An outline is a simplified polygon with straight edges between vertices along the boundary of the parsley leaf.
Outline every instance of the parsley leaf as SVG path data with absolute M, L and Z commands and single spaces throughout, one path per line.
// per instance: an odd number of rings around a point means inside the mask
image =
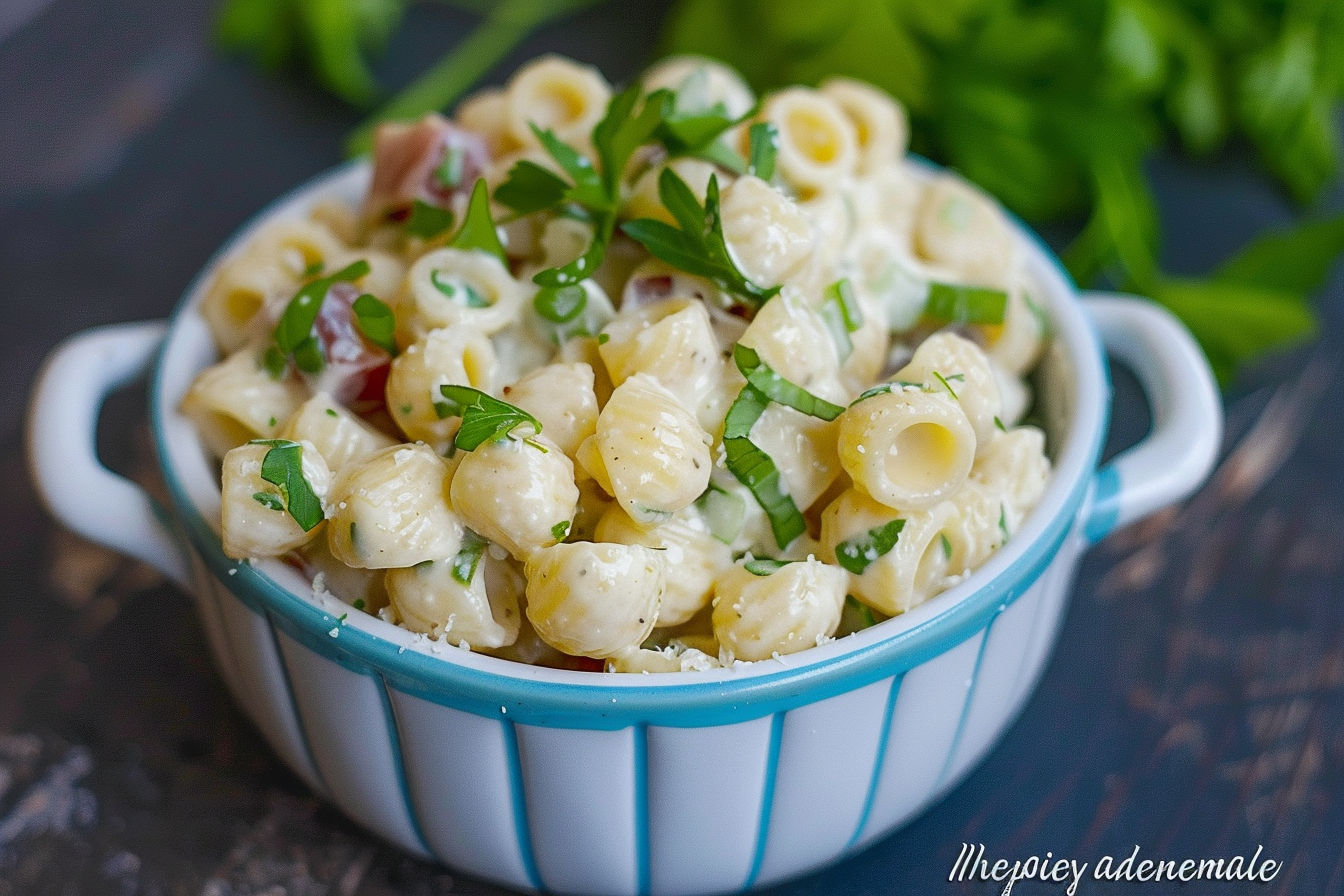
M 367 261 L 361 259 L 326 277 L 315 279 L 302 286 L 287 305 L 273 332 L 273 344 L 267 351 L 264 364 L 273 377 L 279 379 L 291 359 L 302 372 L 317 373 L 321 371 L 325 364 L 320 345 L 313 329 L 322 304 L 328 292 L 336 282 L 355 282 L 370 272 L 370 266 Z
M 463 534 L 459 550 L 452 560 L 451 573 L 452 578 L 463 586 L 469 586 L 474 578 L 480 560 L 487 545 L 488 541 L 470 528 L 464 527 Z
M 404 232 L 410 236 L 431 240 L 451 229 L 456 221 L 452 210 L 427 203 L 416 198 L 413 203 L 408 217 L 403 225 Z
M 445 401 L 436 403 L 435 408 L 440 417 L 459 416 L 463 419 L 453 443 L 454 449 L 473 450 L 486 442 L 496 441 L 507 436 L 519 425 L 530 424 L 536 434 L 541 431 L 541 423 L 528 412 L 472 387 L 446 383 L 439 388 Z
M 389 306 L 371 294 L 366 293 L 357 297 L 352 306 L 353 318 L 356 329 L 368 340 L 393 356 L 399 352 L 394 337 L 395 323 L 393 312 Z
M 304 476 L 302 470 L 302 445 L 289 440 L 275 439 L 271 440 L 254 440 L 248 444 L 264 445 L 269 448 L 262 460 L 260 475 L 263 480 L 277 486 L 284 508 L 305 532 L 310 531 L 325 519 L 321 502 Z M 256 499 L 275 510 L 275 507 L 254 495 Z
M 769 182 L 773 178 L 779 142 L 779 134 L 775 124 L 768 122 L 759 122 L 752 125 L 748 131 L 749 143 L 747 173 Z
M 905 524 L 905 520 L 898 518 L 869 530 L 865 534 L 841 541 L 837 546 L 835 551 L 838 565 L 856 575 L 862 575 L 871 563 L 888 553 L 894 547 Z
M 476 249 L 491 253 L 507 267 L 508 259 L 495 227 L 490 211 L 489 202 L 489 191 L 484 179 L 478 179 L 474 187 L 464 219 L 462 227 L 449 244 L 449 247 L 466 250 Z
M 712 174 L 707 185 L 705 204 L 701 205 L 688 185 L 673 170 L 664 168 L 659 177 L 659 198 L 680 226 L 674 227 L 660 220 L 646 218 L 629 221 L 622 225 L 622 230 L 656 256 L 676 268 L 709 279 L 757 307 L 779 292 L 780 286 L 764 288 L 754 283 L 738 268 L 729 251 L 722 229 L 717 177 Z

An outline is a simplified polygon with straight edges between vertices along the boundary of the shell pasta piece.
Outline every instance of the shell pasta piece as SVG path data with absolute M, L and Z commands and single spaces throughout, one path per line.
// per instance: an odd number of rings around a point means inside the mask
M 750 571 L 749 565 L 734 565 L 721 575 L 715 585 L 713 620 L 714 632 L 728 658 L 752 661 L 767 659 L 777 654 L 789 654 L 819 644 L 833 635 L 839 623 L 848 581 L 845 571 L 813 558 L 786 564 L 764 575 Z
M 232 449 L 225 455 L 222 466 L 221 509 L 223 548 L 226 555 L 236 559 L 280 555 L 304 545 L 322 531 L 315 526 L 305 530 L 286 508 L 291 499 L 285 487 L 263 478 L 263 464 L 271 449 L 269 445 L 250 443 Z M 331 476 L 325 461 L 310 443 L 300 444 L 300 473 L 319 501 L 329 492 Z
M 643 546 L 607 543 L 576 542 L 552 545 L 534 553 L 525 564 L 527 605 L 526 615 L 542 639 L 563 652 L 573 655 L 600 658 L 614 656 L 639 646 L 654 627 L 665 586 L 667 571 L 662 553 Z
M 563 540 L 572 525 L 579 499 L 572 461 L 543 435 L 520 439 L 507 437 L 483 444 L 469 452 L 463 452 L 452 478 L 450 498 L 467 525 L 491 541 L 502 546 L 518 559 L 524 559 L 536 550 Z
M 413 631 L 429 634 L 446 641 L 476 649 L 505 647 L 515 642 L 519 633 L 521 614 L 516 597 L 506 589 L 496 589 L 493 594 L 487 594 L 485 560 L 481 557 L 469 570 L 470 578 L 463 572 L 462 565 L 451 560 L 423 562 L 410 568 L 387 570 L 385 581 L 389 602 L 402 624 Z

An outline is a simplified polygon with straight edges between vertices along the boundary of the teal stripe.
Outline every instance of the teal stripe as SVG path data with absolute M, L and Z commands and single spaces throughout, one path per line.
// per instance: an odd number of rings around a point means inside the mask
M 844 849 L 850 850 L 857 844 L 867 826 L 877 795 L 890 739 L 895 707 L 904 676 L 903 672 L 893 677 L 889 686 L 874 764 L 872 775 L 860 816 L 854 831 Z
M 1089 543 L 1094 544 L 1113 531 L 1119 521 L 1120 509 L 1119 493 L 1121 486 L 1120 474 L 1112 463 L 1104 467 L 1095 474 L 1093 492 L 1090 512 L 1084 526 L 1084 534 Z
M 437 854 L 430 846 L 424 834 L 408 782 L 399 726 L 390 697 L 386 680 L 379 676 L 373 676 L 384 712 L 384 717 L 396 780 L 401 792 L 403 804 L 412 830 L 425 855 L 438 858 Z
M 636 858 L 637 892 L 643 896 L 647 896 L 651 891 L 651 872 L 650 813 L 648 779 L 648 741 L 647 726 L 639 725 L 633 728 L 634 817 Z
M 276 617 L 267 610 L 264 614 L 267 623 L 267 627 L 285 690 L 288 705 L 294 717 L 296 728 L 305 755 L 318 785 L 319 794 L 327 799 L 332 799 L 332 792 L 316 759 L 301 711 L 295 696 L 295 690 L 279 640 Z
M 775 713 L 771 720 L 771 727 L 766 759 L 765 779 L 762 796 L 757 836 L 752 862 L 742 889 L 747 890 L 754 886 L 763 864 L 768 838 L 773 800 L 778 774 L 778 765 L 784 719 L 784 713 Z
M 525 789 L 518 738 L 515 724 L 512 720 L 502 719 L 501 723 L 505 742 L 505 753 L 507 757 L 512 809 L 515 826 L 515 838 L 519 847 L 521 861 L 531 887 L 538 891 L 545 891 L 535 860 L 533 849 L 533 840 L 528 819 Z
M 952 742 L 947 752 L 943 766 L 933 791 L 940 791 L 946 782 L 963 735 L 978 683 L 982 663 L 994 624 L 1000 617 L 1001 611 L 993 617 L 985 628 L 977 653 L 970 681 Z

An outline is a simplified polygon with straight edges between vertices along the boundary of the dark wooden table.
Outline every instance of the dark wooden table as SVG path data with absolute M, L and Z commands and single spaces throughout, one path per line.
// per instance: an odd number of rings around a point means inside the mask
M 27 390 L 40 360 L 64 335 L 98 324 L 164 316 L 213 247 L 267 200 L 335 162 L 354 113 L 315 92 L 217 56 L 208 43 L 210 0 L 1 0 L 0 7 L 0 381 L 0 529 L 4 543 L 0 599 L 0 896 L 51 894 L 274 896 L 495 893 L 497 889 L 403 857 L 314 800 L 270 753 L 227 697 L 208 664 L 202 632 L 184 596 L 146 570 L 65 534 L 43 514 L 28 482 L 20 439 Z M 946 800 L 893 836 L 838 867 L 775 889 L 773 893 L 1000 893 L 1002 884 L 947 879 L 963 843 L 983 843 L 990 858 L 1069 857 L 1094 864 L 1104 857 L 1211 858 L 1261 853 L 1284 866 L 1269 884 L 1191 883 L 1179 893 L 1344 894 L 1344 432 L 1343 395 L 1344 281 L 1339 271 L 1323 298 L 1324 331 L 1318 345 L 1254 370 L 1229 394 L 1226 457 L 1210 486 L 1189 504 L 1109 538 L 1085 563 L 1057 652 L 1033 701 L 996 751 Z M 1200 167 L 1160 158 L 1151 170 L 1167 211 L 1167 261 L 1184 272 L 1203 271 L 1265 224 L 1287 220 L 1291 211 L 1242 158 Z M 541 50 L 557 50 L 597 64 L 618 80 L 638 69 L 658 25 L 660 3 L 607 4 L 536 35 L 493 78 Z M 447 7 L 419 7 L 385 72 L 395 80 L 429 62 L 471 20 Z M 141 397 L 111 401 L 101 444 L 118 469 L 143 474 L 149 465 Z M 1147 422 L 1133 386 L 1121 376 L 1114 443 L 1140 436 Z M 1084 882 L 1079 893 L 1174 892 L 1172 886 Z M 1063 893 L 1061 884 L 1019 883 L 1014 893 Z M 1335 189 L 1326 207 L 1344 207 L 1344 189 Z

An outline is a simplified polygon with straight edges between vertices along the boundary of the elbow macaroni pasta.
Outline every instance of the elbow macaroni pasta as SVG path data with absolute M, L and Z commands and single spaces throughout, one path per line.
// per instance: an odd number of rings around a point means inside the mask
M 284 557 L 353 607 L 440 641 L 514 661 L 637 674 L 712 669 L 800 652 L 853 629 L 847 599 L 866 606 L 876 621 L 905 612 L 961 581 L 1013 537 L 1042 495 L 1051 472 L 1045 434 L 1033 425 L 1031 371 L 1049 344 L 1049 324 L 1033 300 L 1018 241 L 1004 212 L 971 185 L 905 161 L 910 131 L 903 107 L 876 87 L 843 78 L 755 97 L 736 71 L 692 56 L 663 61 L 645 74 L 643 101 L 657 114 L 724 118 L 712 152 L 680 149 L 658 130 L 605 173 L 611 128 L 598 126 L 619 98 L 596 69 L 550 55 L 461 103 L 452 121 L 437 117 L 386 131 L 377 142 L 374 180 L 401 190 L 376 213 L 326 201 L 304 216 L 267 224 L 219 267 L 199 306 L 221 353 L 193 382 L 180 408 L 220 463 L 222 545 L 230 558 Z M 501 186 L 521 172 L 541 184 L 577 178 L 554 144 L 560 140 L 599 177 L 556 202 L 521 211 Z M 933 281 L 977 295 L 1002 293 L 1002 315 L 941 320 L 929 298 Z M 650 253 L 629 220 L 681 229 L 692 197 L 705 224 L 668 253 Z M 463 224 L 478 175 L 488 187 L 497 246 Z M 452 222 L 442 233 L 411 227 L 408 195 Z M 262 459 L 278 443 L 297 459 L 283 480 Z M 774 170 L 753 166 L 763 128 L 773 128 Z M 296 315 L 296 298 L 325 287 L 312 321 Z M 299 476 L 321 509 L 293 510 Z M 580 263 L 606 233 L 611 239 L 595 268 Z M 687 189 L 668 194 L 673 174 Z

